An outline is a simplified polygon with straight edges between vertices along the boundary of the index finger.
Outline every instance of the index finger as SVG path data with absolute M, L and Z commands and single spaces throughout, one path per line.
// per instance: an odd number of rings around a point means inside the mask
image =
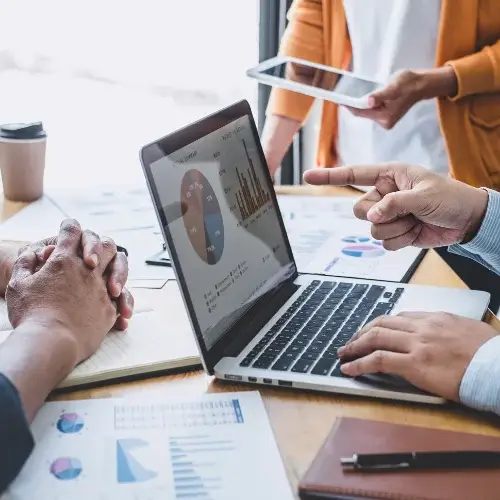
M 64 249 L 76 252 L 80 249 L 82 232 L 80 224 L 74 219 L 65 219 L 61 224 L 58 239 L 57 237 L 56 251 Z
M 346 186 L 350 185 L 369 186 L 375 186 L 381 177 L 388 177 L 394 180 L 394 165 L 384 164 L 375 164 L 373 165 L 356 165 L 341 167 L 325 168 L 321 168 L 309 170 L 304 173 L 304 181 L 309 184 L 314 185 L 325 185 Z

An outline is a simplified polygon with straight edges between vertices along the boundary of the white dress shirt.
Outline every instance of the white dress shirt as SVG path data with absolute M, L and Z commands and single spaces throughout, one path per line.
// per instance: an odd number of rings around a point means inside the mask
M 343 0 L 353 52 L 352 71 L 366 77 L 370 77 L 383 82 L 391 80 L 397 72 L 406 69 L 429 69 L 435 67 L 435 61 L 441 10 L 441 0 Z M 376 163 L 390 161 L 399 161 L 423 165 L 446 176 L 449 171 L 448 158 L 438 119 L 436 99 L 418 102 L 398 123 L 392 130 L 386 130 L 372 120 L 356 117 L 341 105 L 339 112 L 338 152 L 341 164 Z

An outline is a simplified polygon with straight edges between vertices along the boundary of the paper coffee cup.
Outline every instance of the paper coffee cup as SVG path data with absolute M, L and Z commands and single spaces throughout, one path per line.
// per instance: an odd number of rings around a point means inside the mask
M 0 168 L 2 177 L 4 196 L 11 201 L 30 202 L 39 199 L 43 194 L 43 181 L 44 177 L 47 135 L 41 122 L 32 123 L 6 124 L 0 126 Z

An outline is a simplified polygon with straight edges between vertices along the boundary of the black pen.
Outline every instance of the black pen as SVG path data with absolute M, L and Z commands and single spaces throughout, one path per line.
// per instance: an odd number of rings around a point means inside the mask
M 344 469 L 350 469 L 354 471 L 383 471 L 417 469 L 471 469 L 500 468 L 500 451 L 438 451 L 434 452 L 415 452 L 399 453 L 377 454 L 354 454 L 352 457 L 340 458 L 341 464 Z

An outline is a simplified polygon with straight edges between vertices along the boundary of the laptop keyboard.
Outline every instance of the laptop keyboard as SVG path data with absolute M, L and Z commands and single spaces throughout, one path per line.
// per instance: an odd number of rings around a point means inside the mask
M 241 362 L 239 366 L 311 374 L 325 376 L 342 376 L 337 350 L 342 346 L 364 325 L 382 315 L 389 314 L 404 292 L 404 288 L 398 288 L 393 292 L 386 292 L 385 286 L 314 280 L 304 290 L 301 294 Z

